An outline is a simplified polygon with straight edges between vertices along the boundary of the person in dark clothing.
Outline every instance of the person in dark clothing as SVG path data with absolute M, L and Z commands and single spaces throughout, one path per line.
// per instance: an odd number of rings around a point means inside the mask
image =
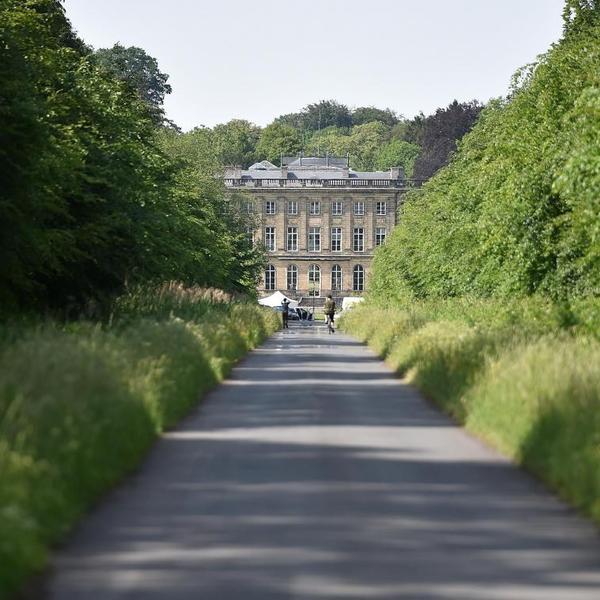
M 332 296 L 328 295 L 324 305 L 324 313 L 326 316 L 326 320 L 329 333 L 334 333 L 335 331 L 333 326 L 336 306 L 335 301 L 333 301 Z
M 290 302 L 286 297 L 282 302 L 282 316 L 283 328 L 289 328 L 288 324 L 289 312 L 289 306 Z

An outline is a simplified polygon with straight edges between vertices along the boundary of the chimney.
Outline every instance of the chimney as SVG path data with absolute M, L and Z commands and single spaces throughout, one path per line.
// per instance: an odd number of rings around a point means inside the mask
M 288 177 L 288 167 L 287 165 L 283 166 L 282 164 L 281 169 L 281 179 L 287 179 Z
M 242 177 L 242 171 L 241 167 L 237 166 L 232 166 L 234 167 L 230 167 L 226 170 L 227 174 L 226 176 L 231 178 L 234 179 L 241 179 Z
M 397 167 L 392 167 L 390 170 L 390 179 L 393 180 L 403 180 L 405 176 L 403 167 L 399 166 Z

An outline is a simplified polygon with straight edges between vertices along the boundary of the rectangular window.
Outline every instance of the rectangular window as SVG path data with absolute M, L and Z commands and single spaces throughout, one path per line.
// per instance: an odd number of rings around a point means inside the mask
M 298 227 L 287 227 L 287 238 L 286 245 L 287 251 L 293 252 L 298 251 Z
M 353 291 L 364 291 L 364 276 L 365 278 L 364 268 L 360 265 L 356 265 L 353 270 Z
M 361 201 L 354 203 L 354 214 L 360 216 L 364 215 L 365 211 L 365 203 Z
M 375 235 L 376 246 L 382 245 L 385 241 L 386 235 L 386 228 L 382 227 L 378 227 L 377 229 L 376 227 L 376 237 Z
M 246 204 L 246 210 L 247 214 L 252 214 L 254 211 L 254 202 L 252 201 L 247 201 Z
M 287 269 L 287 289 L 291 291 L 297 290 L 298 268 L 294 265 L 290 265 Z
M 265 227 L 265 246 L 268 251 L 275 251 L 276 240 L 275 227 Z
M 387 213 L 387 203 L 384 201 L 378 201 L 376 204 L 376 214 L 379 215 L 386 215 Z
M 332 269 L 331 276 L 331 291 L 342 291 L 342 268 L 338 265 L 334 265 Z
M 265 204 L 265 213 L 268 215 L 274 215 L 276 212 L 276 205 L 275 201 L 266 201 Z
M 288 215 L 297 215 L 298 213 L 298 202 L 294 200 L 292 201 L 288 201 Z
M 265 271 L 265 290 L 275 290 L 276 286 L 276 271 L 274 265 L 268 265 Z
M 333 201 L 331 207 L 331 214 L 334 216 L 339 216 L 343 214 L 343 205 L 341 201 Z
M 361 227 L 358 228 L 354 228 L 353 233 L 353 251 L 358 252 L 364 252 L 364 229 Z
M 331 230 L 331 250 L 334 252 L 340 252 L 342 249 L 342 227 L 333 227 Z
M 250 246 L 253 246 L 255 241 L 254 233 L 254 229 L 251 227 L 247 227 L 246 230 L 246 237 L 247 241 Z
M 308 252 L 321 252 L 321 231 L 320 227 L 310 227 L 308 237 Z
M 309 207 L 309 214 L 312 215 L 319 215 L 320 213 L 320 202 L 318 201 L 311 201 Z

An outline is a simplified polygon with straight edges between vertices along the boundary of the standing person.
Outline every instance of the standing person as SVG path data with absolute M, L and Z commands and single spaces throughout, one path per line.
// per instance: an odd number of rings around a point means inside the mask
M 290 302 L 286 297 L 282 302 L 282 316 L 283 328 L 285 329 L 289 328 L 288 324 L 289 310 L 289 306 Z
M 334 302 L 330 293 L 325 301 L 324 308 L 324 312 L 326 316 L 326 320 L 329 333 L 334 333 L 335 330 L 333 326 L 334 322 L 334 318 L 336 306 L 335 301 Z

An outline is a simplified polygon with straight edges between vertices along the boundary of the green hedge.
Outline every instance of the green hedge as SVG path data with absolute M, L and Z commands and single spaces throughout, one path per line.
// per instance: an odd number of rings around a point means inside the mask
M 50 323 L 0 336 L 0 474 L 0 597 L 16 589 L 30 573 L 44 565 L 47 547 L 62 537 L 96 498 L 138 464 L 157 435 L 186 414 L 201 396 L 225 376 L 233 364 L 280 326 L 274 313 L 249 304 L 235 303 L 217 292 L 166 286 L 157 291 L 140 290 L 117 302 L 111 326 L 80 323 L 61 326 Z M 143 318 L 134 317 L 142 302 L 146 307 Z
M 340 322 L 342 328 L 367 342 L 400 374 L 404 376 L 461 423 L 546 481 L 565 498 L 600 523 L 600 341 L 588 333 L 585 321 L 577 328 L 561 326 L 564 316 L 563 311 L 541 301 L 530 299 L 510 304 L 491 301 L 467 302 L 463 300 L 416 303 L 409 307 L 387 309 L 364 305 L 351 310 Z

